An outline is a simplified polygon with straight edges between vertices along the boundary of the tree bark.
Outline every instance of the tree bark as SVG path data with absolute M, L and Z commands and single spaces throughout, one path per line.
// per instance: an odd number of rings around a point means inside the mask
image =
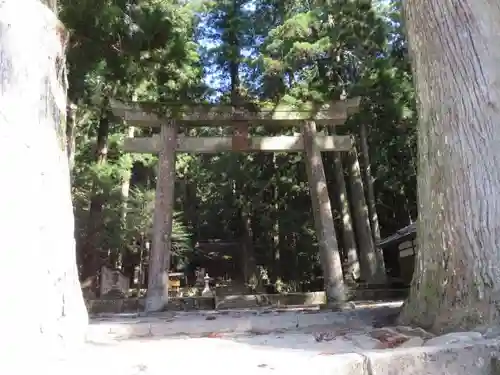
M 108 255 L 106 250 L 101 248 L 103 243 L 101 238 L 103 223 L 103 211 L 105 202 L 105 198 L 99 182 L 98 176 L 94 176 L 91 193 L 87 223 L 87 231 L 84 243 L 81 248 L 80 260 L 82 258 L 82 273 L 83 285 L 88 286 L 90 290 L 97 296 L 100 291 L 100 277 L 101 269 Z M 111 115 L 106 105 L 104 104 L 98 126 L 95 153 L 95 161 L 96 165 L 101 166 L 107 162 L 108 143 L 110 120 Z
M 371 171 L 371 165 L 369 151 L 367 130 L 365 123 L 360 123 L 360 145 L 363 168 L 362 169 L 364 184 L 366 187 L 366 196 L 369 218 L 373 241 L 374 241 L 375 245 L 379 243 L 380 239 L 380 230 L 376 205 L 374 187 L 374 183 Z
M 124 172 L 121 183 L 121 213 L 120 217 L 121 221 L 121 233 L 122 243 L 125 244 L 126 239 L 128 206 L 130 193 L 130 186 L 132 174 L 133 164 L 133 159 L 127 159 L 128 165 L 124 165 Z M 109 261 L 112 267 L 122 270 L 124 258 L 123 248 L 115 251 L 111 254 Z M 129 126 L 127 130 L 127 138 L 134 138 L 135 132 L 135 127 Z M 132 158 L 128 154 L 127 158 Z
M 281 287 L 283 283 L 282 277 L 283 275 L 283 255 L 281 251 L 284 245 L 283 232 L 281 221 L 281 216 L 284 211 L 282 201 L 283 198 L 280 194 L 280 164 L 278 160 L 278 157 L 275 152 L 272 157 L 272 161 L 275 184 L 271 186 L 273 206 L 273 218 L 272 247 L 272 281 L 278 292 L 281 292 Z
M 240 241 L 242 250 L 242 262 L 241 264 L 244 283 L 254 291 L 259 286 L 256 267 L 253 239 L 253 230 L 252 226 L 253 212 L 251 203 L 245 195 L 244 183 L 238 179 L 234 183 L 234 187 L 233 191 L 234 197 L 237 201 L 238 208 L 237 208 L 239 224 L 238 223 Z
M 76 133 L 76 113 L 77 109 L 76 105 L 72 104 L 68 104 L 67 109 L 66 134 L 66 147 L 69 164 L 70 174 L 73 169 L 76 147 L 75 143 Z
M 352 284 L 353 283 L 360 278 L 360 267 L 356 243 L 351 214 L 350 206 L 347 194 L 343 167 L 340 152 L 333 152 L 334 164 L 335 182 L 339 197 L 339 203 L 342 220 L 342 236 L 344 244 L 344 250 L 347 261 L 347 265 L 344 276 L 346 280 Z
M 361 271 L 361 279 L 367 283 L 376 284 L 383 284 L 386 280 L 384 262 L 382 250 L 374 246 L 370 225 L 364 192 L 356 148 L 347 153 L 350 187 L 352 202 L 353 214 L 359 252 Z
M 419 116 L 419 175 L 418 179 L 419 219 L 418 229 L 419 249 L 410 295 L 401 315 L 402 322 L 411 322 L 440 331 L 470 327 L 479 324 L 498 323 L 500 300 L 500 225 L 500 169 L 500 106 L 500 71 L 498 67 L 500 55 L 500 3 L 490 0 L 455 0 L 433 1 L 406 0 L 404 9 L 418 96 Z
M 158 171 L 155 200 L 153 224 L 153 237 L 151 253 L 149 257 L 148 278 L 148 287 L 146 301 L 146 312 L 154 312 L 161 311 L 168 301 L 168 274 L 170 263 L 172 226 L 174 206 L 175 171 L 177 136 L 178 127 L 175 121 L 162 126 L 160 136 L 163 147 L 159 154 Z
M 253 241 L 252 218 L 252 211 L 250 203 L 246 201 L 245 197 L 240 197 L 240 201 L 242 202 L 242 207 L 240 207 L 240 215 L 242 234 L 241 241 L 243 249 L 244 263 L 244 274 L 245 282 L 254 292 L 260 288 L 260 282 L 256 267 L 255 254 Z
M 7 305 L 2 311 L 0 349 L 2 359 L 0 369 L 2 373 L 31 371 L 34 367 L 48 369 L 46 361 L 65 354 L 67 349 L 83 342 L 88 320 L 77 273 L 74 233 L 74 220 L 70 188 L 70 179 L 65 137 L 66 105 L 65 30 L 52 9 L 38 1 L 1 0 L 0 5 L 0 150 L 3 161 L 0 165 L 1 173 L 16 183 L 0 183 L 0 211 L 3 218 L 0 230 L 2 240 L 0 284 L 12 286 L 4 288 L 2 296 Z M 28 361 L 25 353 L 32 353 Z
M 127 168 L 126 172 L 123 178 L 121 186 L 122 211 L 122 220 L 125 221 L 128 207 L 127 205 L 129 197 L 130 191 L 130 180 L 132 176 L 133 160 Z M 134 138 L 135 132 L 135 127 L 131 126 L 127 130 L 127 138 Z
M 316 131 L 316 124 L 310 120 L 304 123 L 303 131 L 305 154 L 305 160 L 314 218 L 319 245 L 320 259 L 322 265 L 325 288 L 328 302 L 343 302 L 346 298 L 346 294 L 342 271 L 342 267 L 336 235 L 335 231 L 332 211 L 321 154 L 313 141 Z
M 199 221 L 198 208 L 198 204 L 197 181 L 189 177 L 185 177 L 185 187 L 186 187 L 183 205 L 185 206 L 183 210 L 185 214 L 187 219 L 188 225 L 192 234 L 191 242 L 196 244 L 200 237 L 199 232 L 200 228 Z

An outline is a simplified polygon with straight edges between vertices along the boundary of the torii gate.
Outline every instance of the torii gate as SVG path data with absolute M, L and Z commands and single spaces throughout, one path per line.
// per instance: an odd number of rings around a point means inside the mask
M 161 133 L 152 137 L 126 139 L 124 146 L 125 151 L 137 153 L 159 153 L 159 163 L 154 210 L 152 247 L 149 260 L 149 280 L 146 301 L 146 312 L 159 311 L 163 309 L 168 297 L 168 272 L 170 259 L 174 193 L 176 152 L 215 153 L 226 151 L 243 152 L 298 152 L 303 151 L 306 155 L 305 161 L 314 215 L 314 220 L 320 247 L 320 256 L 323 269 L 327 296 L 333 299 L 342 298 L 339 292 L 344 290 L 341 261 L 335 233 L 332 211 L 321 154 L 322 151 L 350 151 L 355 143 L 350 136 L 328 136 L 317 134 L 315 124 L 331 126 L 343 124 L 349 115 L 359 109 L 359 97 L 318 106 L 312 103 L 304 103 L 298 107 L 285 104 L 279 104 L 269 109 L 257 109 L 254 104 L 238 107 L 227 105 L 194 105 L 133 103 L 111 102 L 112 112 L 131 125 L 146 127 L 161 127 Z M 180 124 L 190 127 L 213 126 L 233 126 L 233 137 L 190 137 L 178 135 L 178 128 Z M 279 125 L 285 127 L 301 127 L 302 135 L 286 136 L 248 137 L 248 126 L 253 124 L 266 125 Z M 329 273 L 333 267 L 334 274 Z

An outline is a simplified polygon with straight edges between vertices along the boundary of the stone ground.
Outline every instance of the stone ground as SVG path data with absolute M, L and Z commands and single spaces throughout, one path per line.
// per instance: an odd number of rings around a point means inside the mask
M 314 371 L 314 374 L 364 375 L 401 374 L 407 375 L 448 374 L 459 375 L 492 374 L 491 355 L 499 352 L 500 342 L 495 339 L 500 332 L 485 329 L 474 332 L 455 333 L 437 337 L 419 328 L 394 326 L 390 318 L 397 312 L 401 302 L 358 305 L 352 311 L 330 312 L 309 308 L 241 310 L 183 313 L 164 313 L 156 316 L 142 317 L 133 314 L 108 317 L 103 316 L 92 319 L 87 343 L 80 352 L 75 370 L 87 374 L 153 375 L 196 372 L 207 374 L 231 374 L 237 371 L 252 374 L 296 374 Z

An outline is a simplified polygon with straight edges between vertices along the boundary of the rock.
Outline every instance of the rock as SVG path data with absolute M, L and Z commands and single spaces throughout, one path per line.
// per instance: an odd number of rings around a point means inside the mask
M 420 337 L 411 337 L 406 341 L 399 345 L 399 348 L 403 348 L 420 347 L 425 343 L 424 339 Z
M 482 334 L 483 334 L 490 328 L 492 328 L 492 326 L 488 325 L 478 325 L 480 326 L 476 326 L 474 329 L 470 330 L 474 332 L 478 332 Z
M 327 331 L 325 332 L 315 332 L 314 331 L 313 336 L 316 341 L 316 342 L 331 341 L 335 339 L 337 335 L 336 334 L 334 331 Z
M 370 334 L 373 338 L 379 340 L 379 344 L 377 349 L 385 349 L 398 347 L 402 344 L 409 340 L 409 337 L 398 332 L 394 329 L 386 327 L 384 328 L 373 330 Z
M 380 341 L 371 337 L 367 335 L 357 334 L 353 334 L 355 335 L 349 335 L 345 337 L 345 338 L 349 340 L 355 345 L 361 349 L 366 350 L 370 350 L 377 349 L 380 345 Z
M 429 332 L 428 332 L 423 329 L 419 327 L 400 326 L 396 326 L 395 329 L 398 332 L 407 336 L 411 336 L 414 337 L 414 336 L 422 338 L 426 340 L 430 339 L 436 336 Z
M 383 328 L 375 329 L 370 332 L 370 336 L 378 340 L 382 340 L 389 337 L 397 336 L 401 335 L 398 332 L 391 328 L 387 327 Z
M 311 333 L 317 342 L 325 341 L 329 341 L 351 335 L 359 335 L 364 333 L 364 330 L 354 329 L 347 327 L 332 329 L 330 325 L 308 327 L 304 328 L 301 332 Z
M 398 336 L 389 337 L 381 341 L 377 348 L 378 349 L 390 349 L 394 348 L 399 347 L 403 344 L 409 340 L 409 338 L 405 336 L 402 335 Z
M 375 351 L 367 351 L 364 355 L 367 359 L 369 371 L 361 372 L 357 374 L 384 375 L 397 375 L 401 374 L 414 375 L 491 375 L 495 374 L 490 364 L 491 358 L 499 351 L 500 342 L 491 343 L 481 342 L 477 342 L 472 344 L 431 347 L 409 348 L 395 350 Z
M 488 327 L 481 327 L 483 328 L 482 332 L 480 331 L 479 331 L 485 339 L 490 339 L 500 337 L 500 326 L 492 326 Z
M 440 336 L 438 336 L 428 340 L 423 346 L 446 346 L 451 344 L 472 342 L 473 341 L 480 340 L 484 337 L 480 334 L 482 333 L 471 331 L 473 332 L 459 332 L 451 333 Z

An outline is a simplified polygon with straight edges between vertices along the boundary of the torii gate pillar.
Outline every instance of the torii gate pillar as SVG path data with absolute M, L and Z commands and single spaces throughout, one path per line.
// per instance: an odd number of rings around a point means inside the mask
M 159 162 L 157 178 L 153 220 L 153 235 L 151 251 L 149 258 L 148 285 L 145 308 L 145 312 L 155 312 L 163 309 L 168 300 L 168 274 L 170 266 L 170 259 L 171 247 L 175 181 L 175 175 L 176 171 L 175 167 L 178 127 L 175 121 L 171 120 L 166 124 L 161 126 L 160 140 L 162 145 L 159 154 Z

